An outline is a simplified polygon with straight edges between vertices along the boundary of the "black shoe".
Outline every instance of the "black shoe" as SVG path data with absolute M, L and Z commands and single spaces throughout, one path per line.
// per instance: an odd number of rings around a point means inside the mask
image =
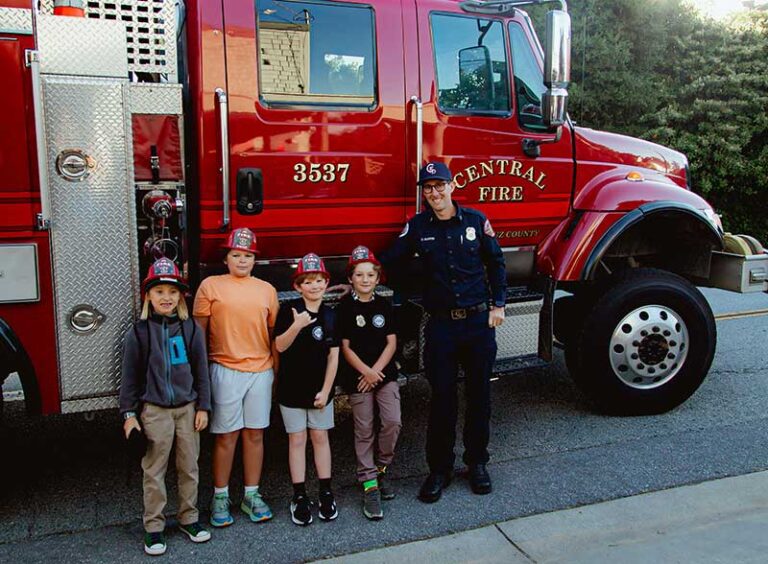
M 305 526 L 312 523 L 311 503 L 306 494 L 299 494 L 293 496 L 290 506 L 290 512 L 293 523 L 301 526 Z
M 474 493 L 479 495 L 483 495 L 491 493 L 492 489 L 491 479 L 485 464 L 475 464 L 469 466 L 468 474 L 471 488 Z
M 440 499 L 443 489 L 449 486 L 452 477 L 450 472 L 444 473 L 431 472 L 421 487 L 419 493 L 418 498 L 425 503 L 434 503 Z

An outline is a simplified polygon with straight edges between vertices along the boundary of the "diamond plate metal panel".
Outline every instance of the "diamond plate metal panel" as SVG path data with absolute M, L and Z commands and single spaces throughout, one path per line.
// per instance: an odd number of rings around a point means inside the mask
M 498 350 L 497 355 L 497 360 L 517 357 L 522 355 L 537 354 L 538 348 L 539 313 L 543 304 L 543 300 L 508 304 L 505 309 L 505 320 L 501 327 L 496 329 L 496 337 Z
M 93 411 L 114 408 L 118 407 L 118 396 L 109 396 L 107 397 L 103 397 L 80 400 L 66 401 L 62 401 L 61 408 L 62 413 L 75 413 Z
M 128 113 L 141 114 L 182 114 L 182 84 L 162 84 L 132 83 L 127 86 Z
M 0 33 L 20 35 L 30 35 L 33 33 L 32 12 L 30 9 L 15 8 L 0 8 Z
M 118 2 L 111 0 L 87 0 L 85 10 L 87 19 L 123 22 L 127 37 L 127 53 L 125 58 L 130 71 L 135 72 L 157 73 L 166 74 L 170 82 L 177 82 L 176 0 L 122 0 Z M 53 14 L 53 0 L 42 0 L 40 11 L 45 14 Z
M 52 248 L 62 400 L 83 399 L 115 393 L 118 387 L 123 336 L 133 320 L 138 273 L 134 271 L 138 263 L 132 188 L 129 184 L 124 114 L 123 83 L 97 79 L 80 79 L 48 76 L 43 79 L 52 211 Z M 68 182 L 58 175 L 54 166 L 57 155 L 64 149 L 79 149 L 94 160 L 95 165 L 89 176 L 80 182 Z M 105 315 L 104 323 L 92 334 L 76 334 L 70 327 L 67 317 L 74 305 L 89 303 Z
M 127 78 L 127 71 L 125 26 L 119 21 L 102 21 L 71 17 L 38 15 L 37 22 L 38 48 L 40 53 L 41 74 L 51 74 Z

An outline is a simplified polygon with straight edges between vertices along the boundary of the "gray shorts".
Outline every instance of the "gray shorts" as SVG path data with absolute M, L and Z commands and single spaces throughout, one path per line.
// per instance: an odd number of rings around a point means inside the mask
M 333 401 L 321 409 L 309 409 L 289 407 L 283 405 L 279 405 L 285 427 L 287 433 L 295 433 L 303 431 L 307 429 L 328 430 L 334 428 L 334 416 Z
M 221 434 L 237 431 L 244 428 L 255 429 L 261 429 L 269 427 L 272 395 L 272 387 L 274 376 L 272 368 L 262 372 L 240 372 L 215 363 L 210 363 L 210 369 L 212 400 L 212 415 L 210 433 Z

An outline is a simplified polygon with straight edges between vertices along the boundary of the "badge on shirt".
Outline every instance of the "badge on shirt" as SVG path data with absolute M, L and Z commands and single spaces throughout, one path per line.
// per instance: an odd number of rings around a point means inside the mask
M 367 324 L 363 315 L 357 315 L 356 318 L 356 322 L 357 326 L 362 328 Z
M 316 326 L 312 331 L 312 335 L 316 340 L 321 341 L 323 338 L 323 330 L 322 326 Z
M 372 318 L 372 322 L 375 328 L 382 328 L 385 324 L 385 319 L 383 315 L 379 314 L 377 314 Z
M 476 232 L 474 227 L 467 227 L 465 232 L 465 236 L 468 241 L 474 241 L 476 238 Z

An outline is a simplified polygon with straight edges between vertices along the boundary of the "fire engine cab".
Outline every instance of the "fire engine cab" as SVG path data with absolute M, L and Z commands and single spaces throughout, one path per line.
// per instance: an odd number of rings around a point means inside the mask
M 508 373 L 551 360 L 553 345 L 563 346 L 569 371 L 603 410 L 615 413 L 654 413 L 671 409 L 691 395 L 706 376 L 715 352 L 716 330 L 712 312 L 695 285 L 743 291 L 764 290 L 767 256 L 751 237 L 725 239 L 719 219 L 709 204 L 692 191 L 686 156 L 649 142 L 574 125 L 566 114 L 571 25 L 564 0 L 552 0 L 544 49 L 523 7 L 550 0 L 186 0 L 0 0 L 0 291 L 0 382 L 18 373 L 30 413 L 84 412 L 116 406 L 123 335 L 137 314 L 141 274 L 160 255 L 175 260 L 195 288 L 205 276 L 222 271 L 220 245 L 231 227 L 250 227 L 260 239 L 256 275 L 286 292 L 298 258 L 310 250 L 320 254 L 339 283 L 350 249 L 362 243 L 376 252 L 388 246 L 423 205 L 417 185 L 418 168 L 426 161 L 445 161 L 454 173 L 455 199 L 486 214 L 505 253 L 508 287 L 505 324 L 498 333 L 497 373 Z M 419 275 L 416 269 L 393 287 L 401 326 L 399 361 L 404 375 L 422 372 L 422 329 L 427 317 L 409 286 Z

